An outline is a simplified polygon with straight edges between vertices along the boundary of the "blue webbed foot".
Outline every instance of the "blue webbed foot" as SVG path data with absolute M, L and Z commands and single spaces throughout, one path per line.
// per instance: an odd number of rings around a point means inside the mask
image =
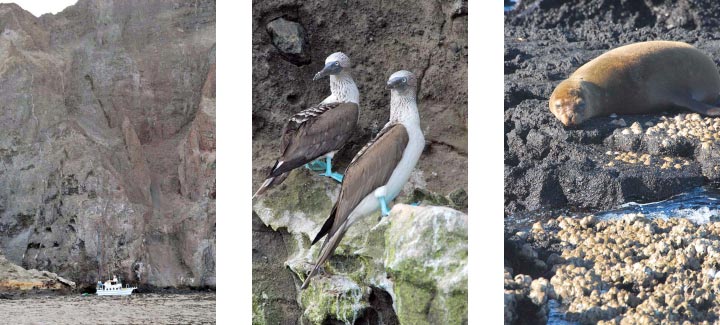
M 326 176 L 331 178 L 337 181 L 337 182 L 342 183 L 343 179 L 343 175 L 338 173 L 332 172 L 328 173 L 321 173 L 320 176 Z
M 304 167 L 312 171 L 319 172 L 317 171 L 322 171 L 326 170 L 327 166 L 327 165 L 324 161 L 320 160 L 316 160 L 311 162 L 304 165 Z
M 412 206 L 419 206 L 420 204 L 420 202 L 415 202 L 410 204 Z
M 389 215 L 390 213 L 385 197 L 379 197 L 379 198 L 381 209 L 381 213 L 383 217 L 385 217 Z
M 343 175 L 338 173 L 332 172 L 332 159 L 330 156 L 326 156 L 325 171 L 326 172 L 319 175 L 324 176 L 326 176 L 331 178 L 335 180 L 340 183 L 342 183 L 343 177 Z

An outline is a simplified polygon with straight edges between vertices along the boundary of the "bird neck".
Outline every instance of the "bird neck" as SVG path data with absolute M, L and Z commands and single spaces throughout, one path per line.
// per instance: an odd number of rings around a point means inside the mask
M 357 87 L 353 79 L 347 71 L 342 71 L 335 75 L 330 75 L 330 86 L 332 95 L 337 100 L 341 102 L 348 102 L 359 103 L 359 92 Z
M 397 122 L 405 124 L 419 124 L 419 115 L 417 107 L 415 89 L 407 89 L 402 91 L 392 90 L 391 95 L 391 101 L 390 122 Z

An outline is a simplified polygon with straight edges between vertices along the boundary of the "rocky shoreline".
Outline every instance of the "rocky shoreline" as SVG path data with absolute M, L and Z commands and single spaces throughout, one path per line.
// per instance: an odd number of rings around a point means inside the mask
M 681 218 L 651 219 L 643 215 L 628 214 L 612 220 L 599 220 L 592 215 L 631 202 L 643 203 L 660 201 L 702 186 L 716 189 L 720 184 L 720 118 L 704 117 L 680 110 L 654 115 L 625 115 L 595 118 L 575 128 L 565 128 L 549 111 L 547 101 L 555 86 L 583 64 L 608 50 L 628 43 L 661 39 L 687 42 L 709 55 L 720 66 L 719 3 L 712 1 L 609 1 L 593 0 L 551 1 L 521 1 L 519 6 L 505 15 L 505 260 L 505 324 L 547 323 L 552 304 L 568 321 L 586 324 L 716 322 L 719 308 L 714 302 L 716 282 L 717 221 L 699 225 Z
M 34 269 L 27 270 L 7 260 L 4 255 L 0 254 L 0 299 L 9 299 L 18 295 L 23 296 L 42 293 L 59 294 L 68 293 L 74 291 L 77 287 L 75 282 L 64 278 L 54 273 L 45 271 L 41 271 Z
M 719 4 L 711 1 L 679 1 L 677 5 L 661 4 L 649 6 L 649 2 L 597 1 L 523 1 L 518 8 L 505 16 L 505 215 L 550 215 L 570 211 L 601 211 L 630 201 L 641 202 L 658 201 L 703 185 L 716 185 L 720 183 L 720 143 L 718 135 L 720 119 L 696 116 L 685 111 L 668 112 L 664 115 L 617 116 L 593 119 L 576 128 L 566 128 L 548 111 L 547 100 L 555 86 L 583 64 L 607 50 L 627 43 L 659 39 L 683 41 L 694 45 L 720 63 L 720 36 L 718 20 L 712 16 Z M 664 15 L 672 13 L 671 19 L 678 19 L 676 11 L 685 5 L 693 15 L 687 24 L 675 24 Z M 658 163 L 617 163 L 642 156 Z M 622 154 L 631 159 L 615 159 Z M 672 168 L 663 167 L 666 160 Z
M 0 254 L 0 299 L 23 299 L 37 297 L 58 296 L 84 294 L 95 294 L 95 283 L 77 283 L 51 272 L 33 269 L 27 270 L 7 260 L 4 256 Z M 148 294 L 177 295 L 203 293 L 215 293 L 215 288 L 210 286 L 202 287 L 181 286 L 175 287 L 159 287 L 146 284 L 126 283 L 138 287 L 133 293 Z
M 547 322 L 549 300 L 557 300 L 564 306 L 567 320 L 583 324 L 670 323 L 714 323 L 720 314 L 720 305 L 716 298 L 720 293 L 720 221 L 699 225 L 682 218 L 650 219 L 638 214 L 629 214 L 619 219 L 611 220 L 599 220 L 592 215 L 583 218 L 559 217 L 544 223 L 538 222 L 528 231 L 519 231 L 507 234 L 505 242 L 505 324 Z

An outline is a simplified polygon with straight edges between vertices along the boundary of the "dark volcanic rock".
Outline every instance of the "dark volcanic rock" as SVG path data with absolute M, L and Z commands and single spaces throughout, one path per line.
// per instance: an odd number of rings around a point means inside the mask
M 166 286 L 215 287 L 215 51 L 215 1 L 106 1 L 82 0 L 58 14 L 36 18 L 16 5 L 0 4 L 0 203 L 0 247 L 8 260 L 25 268 L 46 270 L 85 285 L 114 274 L 129 283 L 162 287 Z
M 253 257 L 253 270 L 252 274 L 253 280 L 253 297 L 261 297 L 253 302 L 253 308 L 260 314 L 267 324 L 294 324 L 298 322 L 302 314 L 302 310 L 296 301 L 297 291 L 292 275 L 284 266 L 284 262 L 290 254 L 286 246 L 293 240 L 288 232 L 284 230 L 274 231 L 263 223 L 253 211 L 252 219 L 253 243 L 252 253 Z
M 272 41 L 276 48 L 291 62 L 297 65 L 306 64 L 310 62 L 307 41 L 304 30 L 301 25 L 295 22 L 289 21 L 282 18 L 278 18 L 268 23 L 267 28 L 272 37 Z
M 720 35 L 718 31 L 720 4 L 711 0 L 661 1 L 586 0 L 564 1 L 522 1 L 520 6 L 505 16 L 505 121 L 505 215 L 529 212 L 554 211 L 563 207 L 572 210 L 602 210 L 630 201 L 644 202 L 661 200 L 695 187 L 720 182 L 717 138 L 712 139 L 720 130 L 709 126 L 702 130 L 711 140 L 686 135 L 673 137 L 663 132 L 648 132 L 649 127 L 659 124 L 672 124 L 677 115 L 682 121 L 676 125 L 686 125 L 693 117 L 679 110 L 656 115 L 605 117 L 595 118 L 575 128 L 565 128 L 549 111 L 547 101 L 556 85 L 579 67 L 609 49 L 634 42 L 664 39 L 690 43 L 720 62 Z M 710 126 L 718 121 L 707 119 L 699 122 Z M 634 123 L 640 128 L 639 132 L 629 132 Z M 644 155 L 651 157 L 647 164 L 639 158 Z M 663 167 L 664 158 L 673 162 Z
M 467 189 L 467 1 L 361 1 L 342 1 L 338 2 L 286 0 L 263 1 L 255 0 L 253 6 L 253 187 L 257 189 L 277 157 L 280 135 L 283 126 L 291 115 L 321 101 L 330 94 L 328 78 L 313 82 L 312 78 L 324 65 L 324 59 L 333 52 L 342 51 L 350 57 L 352 64 L 351 73 L 360 91 L 360 108 L 359 127 L 352 139 L 338 154 L 334 162 L 341 171 L 365 143 L 380 130 L 389 118 L 389 91 L 384 89 L 387 79 L 393 72 L 404 69 L 413 71 L 419 78 L 418 100 L 421 123 L 427 142 L 426 150 L 419 162 L 413 179 L 417 181 L 415 185 L 445 195 L 459 188 Z M 277 43 L 278 35 L 268 32 L 267 26 L 281 22 L 304 29 L 308 47 L 309 63 L 301 66 L 290 60 Z

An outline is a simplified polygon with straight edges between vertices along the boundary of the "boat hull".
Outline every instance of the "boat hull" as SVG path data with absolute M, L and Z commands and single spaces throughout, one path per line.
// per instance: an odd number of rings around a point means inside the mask
M 98 296 L 126 296 L 131 294 L 135 288 L 120 288 L 122 289 L 101 290 L 97 290 L 97 292 L 96 292 Z

